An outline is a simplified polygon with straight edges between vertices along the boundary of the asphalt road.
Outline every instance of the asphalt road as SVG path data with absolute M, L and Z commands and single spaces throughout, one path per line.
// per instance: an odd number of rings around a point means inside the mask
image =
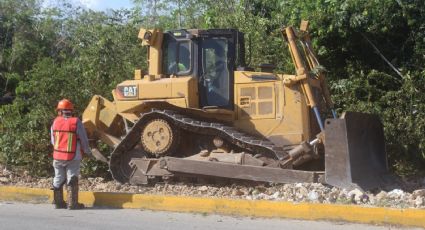
M 271 219 L 240 217 L 233 217 L 205 214 L 178 213 L 140 210 L 120 209 L 96 209 L 92 208 L 81 210 L 55 210 L 52 205 L 40 204 L 29 204 L 0 202 L 0 229 L 5 230 L 40 229 L 51 230 L 55 229 L 66 230 L 98 229 L 105 230 L 119 229 L 126 230 L 140 229 L 147 230 L 193 230 L 197 229 L 204 230 L 214 229 L 227 230 L 236 230 L 240 229 L 247 230 L 261 229 L 268 230 L 278 229 L 280 230 L 285 229 L 296 230 L 301 229 L 330 230 L 334 229 L 343 230 L 364 230 L 399 229 L 392 226 L 378 226 L 354 224 L 316 221 L 308 221 L 281 219 Z

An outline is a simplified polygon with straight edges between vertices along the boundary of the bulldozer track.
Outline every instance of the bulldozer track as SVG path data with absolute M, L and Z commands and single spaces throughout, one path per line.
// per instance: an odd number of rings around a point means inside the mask
M 122 162 L 125 157 L 126 153 L 130 152 L 140 141 L 140 134 L 147 121 L 160 118 L 166 120 L 175 126 L 186 131 L 202 135 L 219 136 L 228 142 L 237 146 L 248 152 L 255 154 L 259 154 L 279 160 L 285 160 L 288 156 L 287 152 L 281 147 L 276 146 L 270 141 L 263 138 L 250 135 L 240 131 L 233 127 L 220 123 L 198 120 L 171 110 L 159 110 L 153 109 L 152 111 L 141 114 L 140 119 L 136 121 L 131 129 L 118 145 L 116 146 L 111 155 L 110 166 L 110 170 L 114 179 L 122 183 L 128 182 L 130 176 L 128 170 L 127 171 L 122 168 Z

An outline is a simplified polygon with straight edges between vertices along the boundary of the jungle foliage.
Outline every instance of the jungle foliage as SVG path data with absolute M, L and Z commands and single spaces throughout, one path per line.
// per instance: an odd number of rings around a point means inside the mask
M 94 93 L 110 97 L 110 92 L 118 82 L 131 78 L 135 68 L 146 69 L 146 53 L 137 38 L 138 30 L 141 26 L 149 28 L 158 27 L 165 29 L 186 28 L 237 28 L 246 34 L 247 60 L 253 68 L 261 63 L 271 63 L 277 65 L 277 71 L 294 72 L 294 68 L 279 31 L 285 25 L 298 26 L 301 19 L 309 19 L 315 48 L 322 63 L 326 67 L 328 80 L 339 112 L 346 110 L 362 111 L 380 115 L 384 124 L 390 163 L 393 170 L 402 175 L 417 173 L 425 170 L 425 58 L 425 2 L 421 0 L 220 0 L 134 0 L 134 8 L 97 12 L 72 5 L 66 0 L 59 1 L 55 7 L 43 8 L 41 0 L 0 0 L 0 96 L 15 97 L 12 104 L 0 105 L 0 162 L 9 166 L 21 167 L 36 175 L 46 175 L 50 173 L 50 161 L 49 128 L 55 116 L 54 108 L 58 100 L 65 97 L 75 102 L 79 116 Z M 87 162 L 84 171 L 87 175 L 102 173 L 104 168 L 94 162 Z M 387 58 L 387 63 L 379 54 Z M 394 71 L 390 64 L 400 72 Z

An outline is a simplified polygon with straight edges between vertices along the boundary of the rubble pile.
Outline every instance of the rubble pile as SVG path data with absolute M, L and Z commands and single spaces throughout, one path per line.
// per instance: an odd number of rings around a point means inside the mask
M 272 184 L 216 184 L 181 182 L 158 183 L 154 185 L 136 186 L 126 184 L 124 185 L 114 181 L 106 181 L 102 178 L 82 178 L 80 181 L 80 189 L 83 191 L 136 193 L 147 194 L 170 195 L 225 198 L 253 200 L 268 200 L 292 202 L 298 203 L 303 202 L 335 204 L 353 204 L 369 206 L 374 206 L 398 208 L 418 208 L 425 209 L 425 178 L 409 181 L 405 180 L 391 187 L 385 188 L 383 190 L 369 191 L 364 192 L 358 189 L 349 190 L 341 189 L 317 183 Z M 26 172 L 18 174 L 11 172 L 0 165 L 0 185 L 8 185 L 38 188 L 51 188 L 53 178 L 34 178 Z

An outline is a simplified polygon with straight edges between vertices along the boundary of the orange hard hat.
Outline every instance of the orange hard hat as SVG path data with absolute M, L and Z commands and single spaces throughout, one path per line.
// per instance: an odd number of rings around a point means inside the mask
M 59 102 L 57 106 L 57 110 L 73 110 L 74 108 L 74 107 L 71 101 L 67 99 L 63 99 L 60 101 Z

